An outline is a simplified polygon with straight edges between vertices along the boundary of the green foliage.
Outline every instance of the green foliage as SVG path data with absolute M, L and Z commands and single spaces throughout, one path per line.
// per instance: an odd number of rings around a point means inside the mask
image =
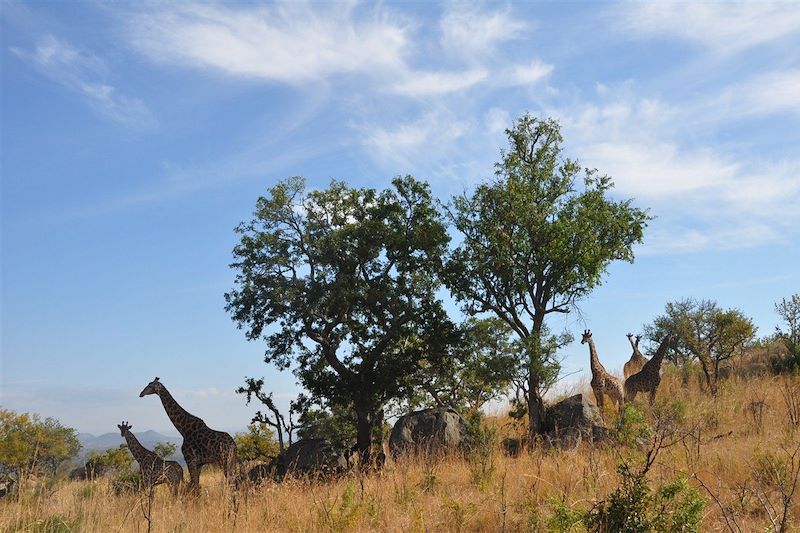
M 775 337 L 781 342 L 787 351 L 786 357 L 773 359 L 772 366 L 776 372 L 797 374 L 800 373 L 800 294 L 793 294 L 789 300 L 783 298 L 780 302 L 775 304 L 776 312 L 785 324 L 786 331 L 776 326 Z
M 253 423 L 248 426 L 248 431 L 237 433 L 233 437 L 236 443 L 237 449 L 237 455 L 240 462 L 257 460 L 266 461 L 277 456 L 279 452 L 279 447 L 272 430 L 271 431 L 266 423 Z
M 499 433 L 496 426 L 484 424 L 484 417 L 481 411 L 475 410 L 466 413 L 465 420 L 467 429 L 465 439 L 464 447 L 473 482 L 483 490 L 488 490 L 492 478 L 496 470 L 495 455 L 499 439 Z
M 129 493 L 137 493 L 142 487 L 141 471 L 120 471 L 112 480 L 112 488 L 115 494 L 118 495 Z
M 228 311 L 250 340 L 263 339 L 267 344 L 265 360 L 283 370 L 293 365 L 300 382 L 322 406 L 351 404 L 357 415 L 359 450 L 368 456 L 374 427 L 382 424 L 385 404 L 404 395 L 422 357 L 446 353 L 454 330 L 436 293 L 440 285 L 437 273 L 450 240 L 427 185 L 410 177 L 395 178 L 390 190 L 356 189 L 335 180 L 327 189 L 306 191 L 303 178 L 294 178 L 281 182 L 258 200 L 253 218 L 236 229 L 242 239 L 233 251 L 237 286 L 225 295 Z
M 621 484 L 611 494 L 607 500 L 599 503 L 585 515 L 584 522 L 590 530 L 605 533 L 619 532 L 640 533 L 690 533 L 700 531 L 699 527 L 706 502 L 701 496 L 698 490 L 689 485 L 685 477 L 678 477 L 671 482 L 653 490 L 650 486 L 645 473 L 631 469 L 629 465 L 622 463 L 618 470 L 621 477 Z
M 416 377 L 418 394 L 407 401 L 411 407 L 449 406 L 459 411 L 472 411 L 480 409 L 485 403 L 501 396 L 509 390 L 515 379 L 523 372 L 520 343 L 513 339 L 511 330 L 506 323 L 495 317 L 479 319 L 470 317 L 460 327 L 460 342 L 452 344 L 453 357 L 439 358 L 429 364 L 428 360 L 424 360 Z
M 540 432 L 544 410 L 542 394 L 549 375 L 558 374 L 558 365 L 548 360 L 542 328 L 547 314 L 569 312 L 576 303 L 599 285 L 611 262 L 617 260 L 633 261 L 633 245 L 641 241 L 648 217 L 645 212 L 631 205 L 631 200 L 617 202 L 610 198 L 612 180 L 594 170 L 582 169 L 577 162 L 563 157 L 560 127 L 556 121 L 538 119 L 526 114 L 508 131 L 509 150 L 501 152 L 502 159 L 496 166 L 496 181 L 479 185 L 472 194 L 464 194 L 453 199 L 451 217 L 453 224 L 465 236 L 447 264 L 446 283 L 469 315 L 490 312 L 506 323 L 520 339 L 527 376 L 526 394 L 531 432 Z
M 665 314 L 656 318 L 653 323 L 645 327 L 646 336 L 654 343 L 659 343 L 667 334 L 671 334 L 672 338 L 667 357 L 678 364 L 693 359 L 699 359 L 709 391 L 716 396 L 720 365 L 737 355 L 742 353 L 747 343 L 754 338 L 756 329 L 751 320 L 737 309 L 723 310 L 719 308 L 716 302 L 709 300 L 696 300 L 690 298 L 666 304 Z
M 624 403 L 618 415 L 611 430 L 611 436 L 616 442 L 624 446 L 635 447 L 648 440 L 652 433 L 651 428 L 647 421 L 643 412 L 631 403 Z
M 116 448 L 111 448 L 102 453 L 94 451 L 90 452 L 87 456 L 87 466 L 95 466 L 95 472 L 130 472 L 134 459 L 129 450 L 126 444 L 122 444 Z
M 166 459 L 172 456 L 176 453 L 177 449 L 177 445 L 175 443 L 165 442 L 157 442 L 154 446 L 154 451 L 160 458 Z
M 31 474 L 45 474 L 54 475 L 58 466 L 77 455 L 81 446 L 77 439 L 75 429 L 63 426 L 59 421 L 52 418 L 41 419 L 39 415 L 26 413 L 18 414 L 8 409 L 0 409 L 0 468 L 8 473 L 21 477 Z
M 571 507 L 561 500 L 553 500 L 551 503 L 553 510 L 552 514 L 547 521 L 547 531 L 554 533 L 570 533 L 583 530 L 584 513 L 577 509 Z
M 305 397 L 301 397 L 297 405 L 304 407 L 299 418 L 298 438 L 322 438 L 329 442 L 336 448 L 343 451 L 350 450 L 356 441 L 356 420 L 352 408 L 346 405 L 344 406 L 336 404 L 327 409 L 312 408 Z M 381 431 L 382 427 L 375 427 L 374 431 Z

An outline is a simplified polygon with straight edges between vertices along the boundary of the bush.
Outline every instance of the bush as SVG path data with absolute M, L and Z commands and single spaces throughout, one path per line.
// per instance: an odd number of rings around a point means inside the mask
M 133 493 L 137 492 L 141 489 L 142 485 L 141 473 L 138 471 L 123 471 L 115 476 L 112 481 L 112 487 L 115 494 L 119 495 L 127 493 Z
M 656 490 L 652 490 L 644 473 L 632 470 L 629 465 L 623 463 L 618 470 L 622 478 L 619 487 L 613 491 L 607 500 L 601 502 L 585 515 L 584 523 L 590 530 L 605 533 L 624 531 L 630 533 L 690 533 L 699 531 L 699 527 L 706 502 L 695 488 L 688 484 L 686 478 L 680 476 L 671 482 L 660 487 Z

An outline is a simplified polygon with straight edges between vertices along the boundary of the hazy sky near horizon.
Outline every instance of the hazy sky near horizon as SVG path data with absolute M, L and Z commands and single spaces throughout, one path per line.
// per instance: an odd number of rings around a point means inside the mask
M 54 417 L 84 432 L 105 433 L 125 418 L 140 428 L 175 434 L 157 399 L 137 394 L 156 375 L 185 406 L 217 429 L 240 430 L 256 410 L 233 392 L 246 376 L 264 377 L 282 405 L 297 393 L 294 376 L 265 366 L 262 344 L 247 341 L 224 310 L 223 293 L 232 288 L 231 251 L 236 241 L 234 225 L 250 216 L 257 197 L 282 178 L 302 174 L 314 188 L 339 178 L 357 186 L 386 187 L 394 175 L 411 174 L 427 181 L 443 201 L 491 176 L 508 128 L 523 112 L 556 117 L 563 126 L 566 154 L 615 178 L 617 198 L 632 198 L 654 216 L 633 264 L 613 264 L 604 284 L 581 304 L 581 313 L 553 319 L 553 329 L 592 330 L 605 367 L 618 371 L 631 352 L 624 334 L 638 331 L 672 300 L 686 297 L 709 298 L 744 311 L 766 335 L 778 324 L 773 303 L 800 288 L 800 3 L 756 3 L 316 3 L 2 2 L 2 366 L 0 406 Z M 566 370 L 588 372 L 588 350 L 577 341 L 564 350 Z

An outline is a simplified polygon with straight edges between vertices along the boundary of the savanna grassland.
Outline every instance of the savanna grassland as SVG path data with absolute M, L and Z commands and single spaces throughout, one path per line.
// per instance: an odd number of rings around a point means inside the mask
M 329 481 L 297 479 L 240 489 L 232 494 L 218 472 L 203 471 L 201 496 L 172 498 L 166 487 L 157 487 L 151 503 L 146 494 L 115 494 L 108 478 L 91 481 L 60 481 L 0 502 L 0 530 L 29 532 L 116 531 L 197 532 L 202 531 L 607 531 L 622 512 L 634 527 L 668 531 L 800 531 L 800 376 L 752 376 L 744 365 L 721 382 L 716 399 L 701 389 L 699 374 L 667 366 L 655 407 L 640 402 L 620 415 L 605 413 L 612 434 L 602 443 L 581 442 L 573 450 L 538 445 L 514 458 L 504 454 L 501 439 L 523 433 L 514 420 L 503 416 L 487 418 L 481 440 L 464 456 L 405 459 L 389 463 L 379 472 L 349 475 Z

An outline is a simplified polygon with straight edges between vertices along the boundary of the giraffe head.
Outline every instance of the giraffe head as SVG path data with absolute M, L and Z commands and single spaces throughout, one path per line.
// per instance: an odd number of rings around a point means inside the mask
M 148 384 L 141 392 L 139 396 L 143 397 L 150 394 L 158 394 L 162 390 L 163 386 L 157 376 L 153 381 Z
M 120 431 L 122 436 L 124 436 L 126 432 L 130 430 L 132 426 L 128 423 L 124 421 L 117 427 L 121 430 Z
M 634 337 L 632 333 L 627 333 L 626 336 L 629 340 L 633 339 L 633 337 Z
M 586 329 L 583 333 L 582 337 L 581 344 L 584 344 L 591 340 L 592 336 L 591 331 Z

